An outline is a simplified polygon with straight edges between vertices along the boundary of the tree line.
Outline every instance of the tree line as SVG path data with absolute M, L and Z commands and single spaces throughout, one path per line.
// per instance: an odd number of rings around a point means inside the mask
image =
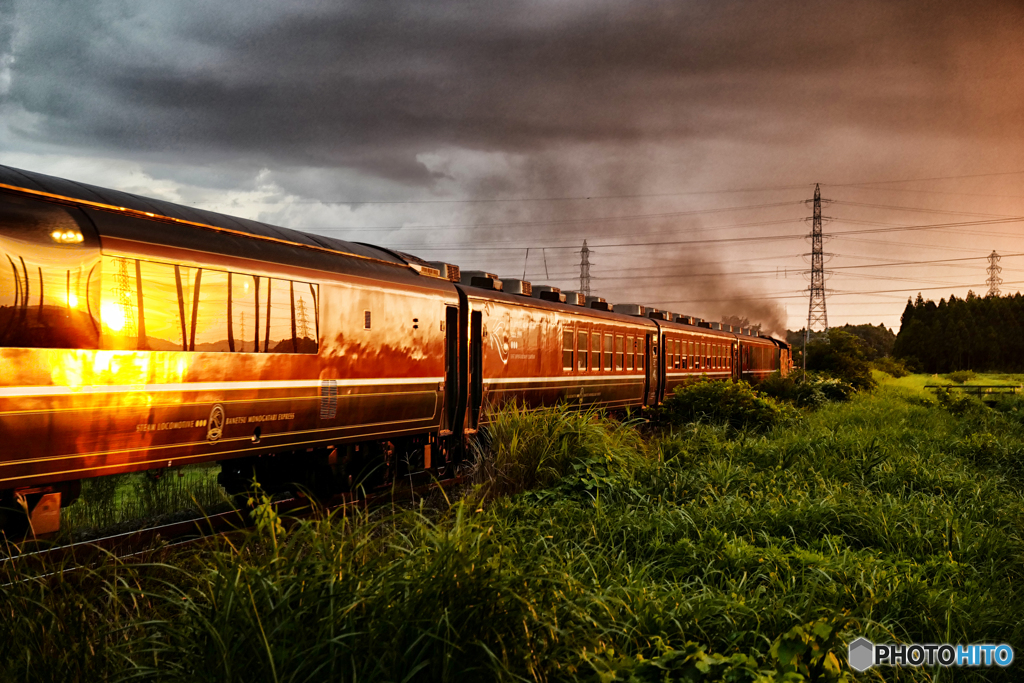
M 965 299 L 951 296 L 938 302 L 924 299 L 920 292 L 914 300 L 908 300 L 901 319 L 901 327 L 893 347 L 893 355 L 905 361 L 908 366 L 931 373 L 943 373 L 966 369 L 982 371 L 988 370 L 1017 371 L 1024 370 L 1024 297 L 1019 292 L 1013 295 L 981 297 L 969 291 Z

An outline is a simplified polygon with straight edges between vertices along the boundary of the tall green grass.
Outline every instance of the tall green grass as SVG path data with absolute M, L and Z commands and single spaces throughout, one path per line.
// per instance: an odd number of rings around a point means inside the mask
M 1021 425 L 1010 413 L 989 409 L 953 414 L 914 390 L 886 385 L 843 404 L 832 404 L 760 433 L 705 421 L 654 428 L 566 410 L 529 412 L 512 406 L 497 414 L 481 451 L 477 492 L 439 513 L 417 510 L 345 512 L 283 528 L 267 506 L 261 528 L 195 549 L 158 551 L 144 561 L 115 561 L 100 566 L 36 569 L 14 560 L 2 566 L 0 680 L 314 681 L 616 680 L 853 680 L 845 661 L 845 643 L 860 635 L 875 641 L 1024 643 L 1024 560 Z M 1016 668 L 942 670 L 941 680 L 1014 680 Z M 863 680 L 934 680 L 932 669 L 878 669 Z
M 61 511 L 61 534 L 68 537 L 121 527 L 164 516 L 185 513 L 197 514 L 214 508 L 226 501 L 226 494 L 217 482 L 219 466 L 188 466 L 166 471 L 159 476 L 146 472 L 117 475 L 84 480 L 80 498 Z

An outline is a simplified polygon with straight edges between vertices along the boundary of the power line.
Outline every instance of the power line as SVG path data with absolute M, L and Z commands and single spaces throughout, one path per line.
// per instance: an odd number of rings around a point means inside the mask
M 882 228 L 861 230 L 851 230 L 831 233 L 830 237 L 842 237 L 848 235 L 875 234 L 905 231 L 936 230 L 986 225 L 991 225 L 1024 222 L 1024 216 L 973 221 L 965 221 L 949 223 L 886 227 Z M 804 234 L 788 234 L 757 237 L 727 238 L 696 240 L 683 240 L 648 242 L 629 242 L 595 245 L 595 248 L 612 248 L 625 247 L 686 245 L 759 241 L 774 241 L 805 238 Z M 434 247 L 423 245 L 393 245 L 393 248 L 403 249 L 440 250 L 521 250 L 527 247 L 506 246 L 508 242 L 502 243 L 479 244 L 463 246 L 457 245 Z M 570 245 L 546 245 L 546 248 L 557 249 L 569 249 L 574 247 Z M 959 231 L 964 233 L 969 231 Z M 1011 235 L 1001 235 L 1007 237 Z
M 462 203 L 466 204 L 481 203 L 546 202 L 582 201 L 624 199 L 654 198 L 722 194 L 776 191 L 792 189 L 805 189 L 806 184 L 718 190 L 698 190 L 682 192 L 614 195 L 591 195 L 499 198 L 454 199 L 390 200 L 304 200 L 289 202 L 293 204 L 319 204 L 342 205 L 360 204 L 369 205 L 440 204 Z
M 842 185 L 842 187 L 873 191 L 908 193 L 931 194 L 954 196 L 963 196 L 974 197 L 1024 199 L 1024 195 L 1014 195 L 979 193 L 972 193 L 945 191 L 904 188 L 883 188 L 869 187 L 857 185 Z
M 940 214 L 973 216 L 1003 218 L 1009 218 L 1013 217 L 1002 214 L 995 214 L 934 209 L 915 207 L 909 207 L 898 205 L 891 205 L 857 202 L 846 200 L 832 200 L 833 204 L 871 208 Z
M 990 177 L 1008 175 L 1017 175 L 1024 174 L 1024 171 L 1011 171 L 1009 172 L 998 172 L 978 174 L 948 176 L 921 178 L 915 178 L 896 180 L 874 181 L 862 181 L 855 183 L 828 183 L 829 187 L 843 187 L 849 185 L 853 186 L 862 185 L 892 184 L 910 182 L 921 182 L 938 180 L 961 179 L 967 178 Z
M 421 230 L 499 228 L 577 224 L 587 224 L 597 222 L 610 222 L 630 220 L 641 220 L 699 215 L 799 205 L 803 203 L 791 201 L 696 210 L 645 214 L 626 214 L 614 216 L 601 216 L 581 218 L 520 221 L 510 221 L 494 223 L 434 224 L 419 224 L 392 226 L 332 226 L 315 228 L 315 230 L 346 231 Z

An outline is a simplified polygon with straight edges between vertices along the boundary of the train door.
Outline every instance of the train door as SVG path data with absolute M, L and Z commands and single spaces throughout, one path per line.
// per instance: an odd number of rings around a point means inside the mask
M 459 357 L 459 308 L 454 306 L 447 306 L 445 318 L 445 368 L 444 409 L 445 420 L 443 429 L 449 434 L 454 433 L 458 413 L 459 395 L 459 375 L 458 371 Z
M 731 352 L 731 375 L 734 381 L 738 381 L 740 378 L 739 345 L 737 341 L 733 340 L 730 344 Z
M 461 287 L 456 287 L 459 299 L 457 334 L 457 396 L 454 414 L 455 418 L 451 428 L 453 432 L 461 438 L 465 425 L 468 404 L 469 372 L 469 355 L 468 342 L 470 334 L 469 329 L 470 316 L 469 312 L 470 306 L 468 298 Z
M 659 352 L 658 333 L 652 334 L 646 334 L 646 349 L 647 379 L 646 404 L 650 406 L 657 405 L 661 387 L 661 368 Z
M 469 429 L 474 431 L 478 428 L 480 412 L 483 400 L 483 369 L 482 346 L 482 311 L 473 311 L 470 315 L 470 403 L 470 420 Z

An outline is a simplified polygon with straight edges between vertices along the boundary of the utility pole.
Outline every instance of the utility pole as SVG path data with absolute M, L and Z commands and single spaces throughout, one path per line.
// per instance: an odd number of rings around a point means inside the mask
M 811 332 L 818 325 L 827 334 L 828 326 L 826 306 L 824 261 L 822 224 L 820 186 L 816 183 L 813 201 L 812 230 L 808 237 L 812 244 L 808 318 L 804 338 L 803 366 L 806 372 L 806 348 Z
M 1003 283 L 998 274 L 1003 270 L 997 264 L 1001 257 L 994 251 L 989 255 L 988 260 L 990 264 L 986 270 L 989 276 L 986 282 L 989 285 L 988 296 L 1000 296 L 1001 292 L 999 285 Z
M 591 296 L 590 271 L 590 265 L 589 257 L 591 252 L 587 245 L 587 241 L 584 240 L 581 252 L 580 275 L 580 291 L 586 296 Z

